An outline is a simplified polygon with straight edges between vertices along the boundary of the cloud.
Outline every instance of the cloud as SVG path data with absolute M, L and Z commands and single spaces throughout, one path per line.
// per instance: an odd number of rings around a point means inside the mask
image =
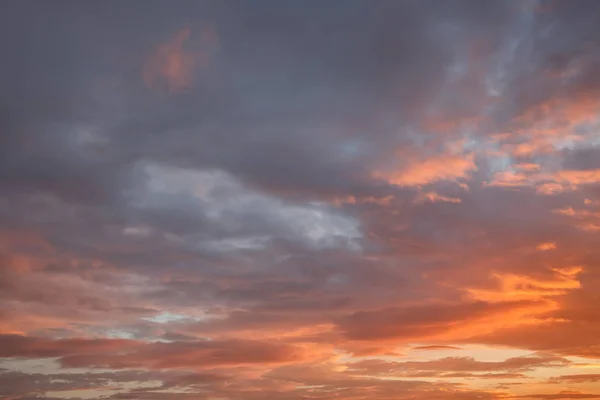
M 157 47 L 155 54 L 150 56 L 143 68 L 142 75 L 145 83 L 150 87 L 165 86 L 169 92 L 180 92 L 190 88 L 194 84 L 195 76 L 198 70 L 208 68 L 212 51 L 217 43 L 217 37 L 214 28 L 208 26 L 200 31 L 197 42 L 191 45 L 198 48 L 190 48 L 190 43 L 193 34 L 191 28 L 187 27 L 177 32 Z
M 469 357 L 450 357 L 429 361 L 418 361 L 390 362 L 379 360 L 366 360 L 348 364 L 349 370 L 353 372 L 373 376 L 405 377 L 414 378 L 432 377 L 443 378 L 470 378 L 505 379 L 526 378 L 523 373 L 542 367 L 547 368 L 559 368 L 572 364 L 569 360 L 560 357 L 528 356 L 510 358 L 503 361 L 493 362 L 478 361 Z
M 233 340 L 215 340 L 147 343 L 132 340 L 114 339 L 62 339 L 56 340 L 15 335 L 1 335 L 0 340 L 0 356 L 11 358 L 58 358 L 61 366 L 71 368 L 96 368 L 129 369 L 141 368 L 156 369 L 182 368 L 191 369 L 207 367 L 253 364 L 266 364 L 305 360 L 311 354 L 301 348 L 288 345 L 255 341 Z
M 438 345 L 427 345 L 425 346 L 417 346 L 412 348 L 415 350 L 430 350 L 434 351 L 439 350 L 460 350 L 461 348 L 456 346 Z
M 471 153 L 464 156 L 456 155 L 442 155 L 422 160 L 416 160 L 410 163 L 399 171 L 391 171 L 387 172 L 381 171 L 375 171 L 373 175 L 377 178 L 385 179 L 394 185 L 403 186 L 416 186 L 425 185 L 443 180 L 457 181 L 456 180 L 468 178 L 471 172 L 477 169 L 474 160 L 474 154 Z
M 563 391 L 555 394 L 535 394 L 520 396 L 515 396 L 512 398 L 519 398 L 542 399 L 557 400 L 560 399 L 585 399 L 596 398 L 600 397 L 600 395 L 588 393 L 573 392 L 567 391 Z
M 578 289 L 582 284 L 575 278 L 581 271 L 580 267 L 567 268 L 555 270 L 552 278 L 545 280 L 539 280 L 531 277 L 512 275 L 496 275 L 501 289 L 499 290 L 466 289 L 469 294 L 478 300 L 491 301 L 505 301 L 511 299 L 542 299 L 565 294 L 570 290 Z
M 496 315 L 505 315 L 526 312 L 544 304 L 527 301 L 522 301 L 491 303 L 480 301 L 468 303 L 451 305 L 428 305 L 398 308 L 391 308 L 374 311 L 364 311 L 355 313 L 345 317 L 339 322 L 339 328 L 348 339 L 359 340 L 402 339 L 407 340 L 457 334 L 471 324 L 471 333 L 475 331 L 478 324 L 480 328 L 485 327 L 485 321 Z
M 440 202 L 460 203 L 462 199 L 458 198 L 445 196 L 439 194 L 435 192 L 426 192 L 428 193 L 421 194 L 419 197 L 419 201 L 426 201 L 435 202 L 442 201 Z
M 572 383 L 595 382 L 600 382 L 600 374 L 575 374 L 573 375 L 564 375 L 550 378 L 550 382 L 555 383 L 567 383 L 572 382 Z
M 600 227 L 599 143 L 599 7 L 597 2 L 426 0 L 415 2 L 331 0 L 317 7 L 291 1 L 201 2 L 184 0 L 173 6 L 160 2 L 101 2 L 13 4 L 0 16 L 2 57 L 0 107 L 0 396 L 21 400 L 64 397 L 122 399 L 260 399 L 493 400 L 529 395 L 534 398 L 593 398 L 600 335 L 598 231 Z M 589 376 L 572 372 L 586 364 Z M 557 381 L 570 392 L 556 393 Z
M 143 381 L 149 382 L 156 381 L 158 374 L 141 371 L 122 371 L 117 373 L 113 372 L 101 372 L 89 374 L 83 373 L 61 373 L 55 374 L 12 372 L 0 372 L 0 394 L 8 399 L 39 398 L 55 398 L 49 394 L 65 392 L 92 393 L 97 389 L 106 393 L 115 388 L 126 388 L 131 383 L 144 386 Z M 46 395 L 50 397 L 41 397 Z
M 235 340 L 219 341 L 210 340 L 206 341 L 171 343 L 163 343 L 159 342 L 143 346 L 123 354 L 94 354 L 90 355 L 85 353 L 69 355 L 59 360 L 64 367 L 85 367 L 118 369 L 139 368 L 162 369 L 193 369 L 207 367 L 230 366 L 253 364 L 275 364 L 308 360 L 308 355 L 303 349 L 283 344 L 261 342 L 257 341 L 239 341 Z
M 536 248 L 539 250 L 544 251 L 546 251 L 556 249 L 556 243 L 548 242 L 544 243 L 539 244 Z
M 16 357 L 39 358 L 57 357 L 75 354 L 84 353 L 95 354 L 110 351 L 116 351 L 130 347 L 135 344 L 131 341 L 115 339 L 89 339 L 77 338 L 71 339 L 53 340 L 15 335 L 2 335 L 0 338 L 0 355 L 3 357 Z

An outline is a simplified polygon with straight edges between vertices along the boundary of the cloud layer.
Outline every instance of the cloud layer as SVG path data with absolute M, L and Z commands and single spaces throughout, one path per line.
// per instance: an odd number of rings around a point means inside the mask
M 290 0 L 77 2 L 68 1 L 8 1 L 0 19 L 3 60 L 0 77 L 0 397 L 13 400 L 54 399 L 332 399 L 590 399 L 600 397 L 600 271 L 597 244 L 600 227 L 600 4 L 590 0 L 465 1 L 330 0 L 318 6 Z

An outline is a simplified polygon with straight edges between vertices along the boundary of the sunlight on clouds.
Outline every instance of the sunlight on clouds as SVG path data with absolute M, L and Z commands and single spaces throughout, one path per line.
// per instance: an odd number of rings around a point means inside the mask
M 540 243 L 540 244 L 536 246 L 536 249 L 543 251 L 553 250 L 557 248 L 557 247 L 556 243 L 552 242 L 547 242 L 545 243 Z
M 0 398 L 13 400 L 86 399 L 119 400 L 500 400 L 516 398 L 556 400 L 600 398 L 600 253 L 596 246 L 600 227 L 600 23 L 600 2 L 423 0 L 410 2 L 329 1 L 319 7 L 292 0 L 250 4 L 235 2 L 102 2 L 13 4 L 1 13 L 3 61 L 0 126 Z
M 467 289 L 467 291 L 474 299 L 489 301 L 500 301 L 522 299 L 544 299 L 548 297 L 558 296 L 566 294 L 570 290 L 580 288 L 581 284 L 575 277 L 582 271 L 581 267 L 554 268 L 555 273 L 553 279 L 540 279 L 524 276 L 505 274 L 504 275 L 498 274 L 494 276 L 500 286 L 495 290 L 473 289 Z M 557 306 L 548 303 L 549 308 L 552 309 Z
M 391 171 L 377 170 L 372 173 L 375 179 L 383 179 L 394 185 L 403 186 L 419 186 L 445 180 L 455 181 L 468 178 L 473 171 L 477 169 L 474 160 L 474 153 L 463 155 L 442 155 L 422 160 L 416 160 L 409 162 L 409 164 L 396 171 Z

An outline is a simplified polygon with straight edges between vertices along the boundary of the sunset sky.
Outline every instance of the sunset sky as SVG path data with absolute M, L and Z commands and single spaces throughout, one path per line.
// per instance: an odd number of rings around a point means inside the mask
M 3 0 L 0 15 L 0 400 L 102 399 L 107 400 L 526 400 L 600 399 L 600 0 L 469 0 L 104 0 Z

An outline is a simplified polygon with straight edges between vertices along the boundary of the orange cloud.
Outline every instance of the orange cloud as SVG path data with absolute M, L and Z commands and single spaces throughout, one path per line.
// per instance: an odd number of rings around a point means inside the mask
M 556 173 L 553 178 L 557 181 L 576 186 L 581 185 L 600 183 L 600 170 L 563 170 Z
M 556 269 L 553 272 L 553 277 L 549 279 L 537 279 L 532 277 L 512 274 L 496 274 L 495 276 L 500 284 L 499 290 L 469 289 L 465 289 L 474 299 L 493 302 L 500 301 L 534 299 L 540 300 L 550 296 L 558 296 L 567 293 L 567 291 L 579 288 L 581 284 L 575 277 L 583 270 L 579 267 L 570 267 L 572 268 Z
M 553 250 L 557 248 L 556 243 L 552 242 L 545 242 L 547 243 L 542 243 L 536 246 L 536 250 L 537 249 L 542 251 Z
M 531 399 L 554 400 L 560 400 L 583 399 L 591 399 L 600 398 L 600 394 L 583 393 L 575 391 L 563 391 L 559 393 L 549 394 L 531 394 L 519 396 L 511 396 L 506 398 L 518 398 Z
M 374 311 L 365 311 L 352 314 L 340 320 L 339 328 L 348 339 L 355 340 L 397 340 L 405 342 L 437 338 L 449 339 L 473 335 L 477 331 L 493 330 L 495 324 L 521 324 L 519 317 L 547 311 L 550 306 L 544 302 L 524 300 L 516 301 L 494 302 L 477 301 L 459 304 L 437 304 L 408 307 L 404 308 L 400 307 L 390 308 Z
M 412 161 L 406 166 L 396 171 L 391 171 L 377 170 L 373 172 L 373 176 L 378 179 L 383 179 L 394 185 L 403 186 L 420 186 L 444 180 L 456 181 L 460 179 L 469 177 L 470 173 L 477 169 L 474 160 L 474 153 L 463 155 L 442 155 L 433 157 L 423 160 L 416 160 Z
M 600 230 L 600 211 L 591 211 L 587 209 L 575 209 L 572 207 L 566 207 L 560 209 L 554 210 L 554 213 L 570 217 L 575 221 L 577 227 L 584 231 L 593 232 Z
M 175 93 L 187 90 L 194 82 L 197 70 L 207 68 L 209 64 L 211 53 L 218 43 L 218 39 L 215 30 L 211 27 L 206 27 L 200 31 L 198 40 L 193 41 L 191 28 L 186 28 L 176 33 L 164 43 L 159 45 L 154 54 L 150 56 L 143 68 L 142 74 L 144 82 L 150 87 L 166 87 L 169 92 Z
M 533 170 L 509 171 L 504 171 L 495 173 L 492 180 L 486 183 L 487 186 L 506 187 L 534 187 L 538 193 L 550 195 L 569 190 L 576 190 L 579 186 L 600 183 L 600 170 L 560 170 L 553 172 L 544 172 Z
M 550 383 L 572 383 L 595 382 L 600 382 L 600 374 L 575 374 L 573 375 L 565 375 L 554 377 L 549 380 Z

